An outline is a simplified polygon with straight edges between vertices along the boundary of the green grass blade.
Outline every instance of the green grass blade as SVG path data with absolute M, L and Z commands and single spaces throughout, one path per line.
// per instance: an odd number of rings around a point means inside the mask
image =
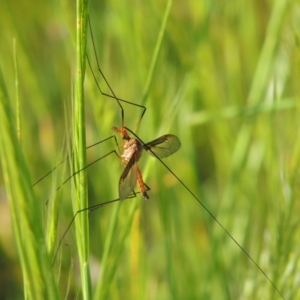
M 74 108 L 74 166 L 75 170 L 83 169 L 86 164 L 86 151 L 85 128 L 85 113 L 84 90 L 85 65 L 86 51 L 86 37 L 87 27 L 88 1 L 77 0 L 77 15 L 76 54 L 77 60 L 76 89 Z M 80 268 L 83 299 L 91 299 L 91 295 L 92 291 L 89 264 L 89 239 L 88 212 L 79 214 L 75 222 L 76 234 L 76 238 L 80 264 Z M 79 210 L 88 206 L 87 188 L 86 177 L 86 173 L 85 171 L 74 177 L 75 196 L 74 209 L 74 213 Z
M 16 39 L 13 40 L 14 57 L 14 61 L 15 77 L 15 88 L 16 106 L 16 122 L 17 134 L 19 142 L 21 143 L 22 139 L 21 124 L 20 103 L 19 94 L 19 90 L 18 71 L 17 55 L 16 46 Z
M 1 141 L 0 145 L 3 171 L 12 220 L 18 251 L 22 269 L 24 285 L 24 296 L 29 299 L 58 299 L 58 292 L 52 271 L 50 259 L 46 250 L 45 239 L 42 227 L 42 221 L 39 207 L 32 191 L 30 178 L 27 166 L 23 156 L 22 149 L 18 139 L 15 123 L 4 81 L 1 69 L 0 72 L 0 111 L 1 127 L 0 131 Z
M 158 56 L 162 45 L 163 39 L 166 29 L 166 27 L 168 19 L 172 5 L 173 0 L 168 0 L 167 4 L 163 18 L 160 30 L 159 31 L 158 36 L 154 50 L 152 58 L 148 72 L 145 85 L 143 91 L 141 102 L 140 104 L 144 104 L 148 96 L 150 88 L 151 88 L 151 83 L 154 77 L 154 71 L 158 60 Z
M 286 15 L 289 11 L 291 1 L 276 0 L 274 3 L 266 34 L 266 36 L 260 55 L 250 90 L 247 102 L 248 105 L 256 105 L 263 101 L 264 94 L 267 92 L 266 88 L 271 79 L 270 76 L 271 71 L 274 64 L 276 55 L 279 48 L 277 37 L 281 35 L 283 28 Z M 235 170 L 242 167 L 245 159 L 254 123 L 251 121 L 242 126 L 236 142 L 233 158 L 234 158 L 232 163 Z

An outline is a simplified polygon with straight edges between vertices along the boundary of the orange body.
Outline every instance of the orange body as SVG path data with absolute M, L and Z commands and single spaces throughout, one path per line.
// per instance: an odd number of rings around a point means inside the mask
M 146 192 L 147 189 L 143 180 L 141 172 L 137 165 L 137 163 L 142 156 L 143 146 L 139 140 L 135 138 L 130 138 L 125 128 L 123 127 L 121 128 L 113 127 L 113 130 L 119 133 L 125 142 L 123 146 L 124 151 L 121 156 L 122 164 L 126 166 L 121 176 L 119 183 L 119 193 L 120 199 L 124 199 L 130 195 L 133 191 L 136 183 L 144 199 L 150 199 Z

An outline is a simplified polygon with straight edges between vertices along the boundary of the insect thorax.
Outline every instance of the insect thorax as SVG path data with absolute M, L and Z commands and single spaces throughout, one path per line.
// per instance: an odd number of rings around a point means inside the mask
M 125 143 L 123 147 L 124 149 L 124 153 L 121 155 L 123 162 L 127 163 L 132 157 L 133 156 L 135 156 L 135 160 L 137 163 L 142 155 L 143 148 L 142 145 L 139 140 L 135 139 L 136 138 L 132 138 L 128 140 Z

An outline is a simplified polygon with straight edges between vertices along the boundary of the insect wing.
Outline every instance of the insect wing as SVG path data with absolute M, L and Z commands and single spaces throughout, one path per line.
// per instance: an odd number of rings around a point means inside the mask
M 122 200 L 128 197 L 132 191 L 133 191 L 137 181 L 137 166 L 134 155 L 133 155 L 127 164 L 120 178 L 119 183 L 119 196 L 120 200 Z
M 145 150 L 154 157 L 163 158 L 167 157 L 178 151 L 181 146 L 181 142 L 180 141 L 176 136 L 171 134 L 167 134 L 167 135 L 162 136 L 146 144 L 144 147 Z

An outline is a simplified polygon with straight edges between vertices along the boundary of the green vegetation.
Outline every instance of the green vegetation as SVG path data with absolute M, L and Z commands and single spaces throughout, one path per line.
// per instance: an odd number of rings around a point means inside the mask
M 85 110 L 79 109 L 83 71 L 85 39 L 88 38 L 87 51 L 95 73 L 97 69 L 89 32 L 77 31 L 75 2 L 62 2 L 5 1 L 1 3 L 0 79 L 1 157 L 0 259 L 1 263 L 0 293 L 7 299 L 30 299 L 83 299 L 142 299 L 282 299 L 267 279 L 223 230 L 160 162 L 145 152 L 139 164 L 146 182 L 151 188 L 147 202 L 139 195 L 134 199 L 105 206 L 91 213 L 82 213 L 63 240 L 53 267 L 52 262 L 58 243 L 74 214 L 73 210 L 118 198 L 118 182 L 123 167 L 113 153 L 56 191 L 57 187 L 71 174 L 74 167 L 70 160 L 60 166 L 49 176 L 31 189 L 31 185 L 74 151 L 76 167 L 90 162 L 117 148 L 112 139 L 84 152 L 84 134 L 89 145 L 113 135 L 112 126 L 121 126 L 121 112 L 115 100 L 101 95 L 87 65 L 84 86 Z M 183 144 L 179 152 L 164 160 L 265 272 L 286 299 L 299 299 L 299 203 L 298 198 L 300 142 L 299 135 L 299 3 L 289 0 L 229 2 L 215 1 L 103 1 L 91 1 L 89 11 L 100 66 L 116 95 L 121 98 L 148 107 L 136 134 L 144 141 L 148 142 L 166 133 L 176 134 Z M 124 103 L 125 125 L 134 130 L 143 109 Z M 97 80 L 106 93 L 111 93 L 98 73 Z M 87 178 L 87 188 L 76 194 Z M 85 13 L 85 6 L 78 4 L 78 12 Z M 81 60 L 81 73 L 75 68 Z

